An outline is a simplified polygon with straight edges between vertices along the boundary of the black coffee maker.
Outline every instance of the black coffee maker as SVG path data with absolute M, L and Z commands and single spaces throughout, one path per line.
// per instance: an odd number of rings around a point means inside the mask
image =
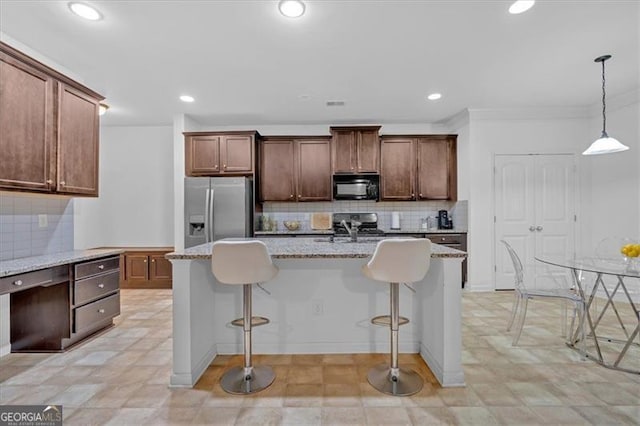
M 452 229 L 453 227 L 452 219 L 450 218 L 449 217 L 448 212 L 445 210 L 441 210 L 439 211 L 438 212 L 438 228 L 441 229 Z

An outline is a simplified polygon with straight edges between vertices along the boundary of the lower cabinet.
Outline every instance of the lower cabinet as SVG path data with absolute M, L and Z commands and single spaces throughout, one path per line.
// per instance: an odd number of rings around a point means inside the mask
M 121 262 L 123 266 L 120 276 L 120 288 L 153 289 L 172 289 L 172 266 L 169 260 L 164 255 L 174 250 L 170 247 L 161 247 L 159 248 L 125 248 L 125 252 L 121 256 Z
M 51 352 L 62 351 L 91 335 L 113 324 L 113 318 L 120 314 L 119 284 L 120 264 L 119 256 L 112 256 L 99 259 L 54 267 L 0 279 L 0 293 L 10 293 L 10 339 L 12 352 Z

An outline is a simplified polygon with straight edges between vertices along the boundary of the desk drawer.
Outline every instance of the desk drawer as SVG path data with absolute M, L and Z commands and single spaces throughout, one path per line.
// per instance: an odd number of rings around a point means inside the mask
M 120 315 L 120 305 L 119 292 L 113 295 L 88 304 L 74 310 L 75 321 L 74 324 L 74 332 L 78 333 L 95 325 L 103 321 L 112 319 L 115 316 Z
M 0 294 L 12 293 L 37 286 L 50 285 L 63 282 L 68 281 L 69 269 L 67 265 L 59 266 L 35 271 L 16 275 L 0 278 Z
M 117 270 L 119 267 L 119 256 L 115 256 L 113 257 L 105 258 L 87 262 L 76 264 L 74 272 L 74 279 L 77 280 L 103 273 L 113 270 Z
M 74 284 L 74 304 L 77 306 L 99 298 L 114 291 L 118 290 L 119 286 L 119 271 L 117 270 L 108 273 L 77 281 Z
M 462 235 L 458 234 L 426 234 L 426 238 L 430 239 L 434 243 L 445 245 L 455 244 L 462 245 Z M 458 247 L 453 247 L 456 248 Z

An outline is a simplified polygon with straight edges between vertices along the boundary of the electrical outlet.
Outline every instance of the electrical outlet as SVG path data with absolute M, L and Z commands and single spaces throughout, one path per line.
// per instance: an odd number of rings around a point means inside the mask
M 323 315 L 323 301 L 321 300 L 316 300 L 312 301 L 312 314 L 317 316 L 322 315 Z
M 46 228 L 48 225 L 48 218 L 46 214 L 39 214 L 38 216 L 38 220 L 39 228 Z

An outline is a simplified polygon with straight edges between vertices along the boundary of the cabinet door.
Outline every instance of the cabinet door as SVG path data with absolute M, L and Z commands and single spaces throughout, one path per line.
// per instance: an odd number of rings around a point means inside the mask
M 53 151 L 53 93 L 53 80 L 46 75 L 20 62 L 5 54 L 0 54 L 0 188 L 11 188 L 50 191 L 55 177 L 55 151 Z
M 59 83 L 58 96 L 58 139 L 57 143 L 58 157 L 57 191 L 61 193 L 94 196 L 98 196 L 99 129 L 99 102 L 85 94 L 62 83 Z
M 418 171 L 418 198 L 422 200 L 457 200 L 456 162 L 455 149 L 452 141 L 437 139 L 433 140 L 420 138 L 417 143 Z
M 297 141 L 297 197 L 298 201 L 330 201 L 332 198 L 331 175 L 331 157 L 330 144 L 328 140 L 307 140 L 303 141 Z
M 294 168 L 294 142 L 291 140 L 279 140 L 277 141 L 263 141 L 261 145 L 260 188 L 260 192 L 262 201 L 295 201 Z
M 238 135 L 224 136 L 221 142 L 221 151 L 222 173 L 252 173 L 254 161 L 254 144 L 252 136 Z
M 185 146 L 186 174 L 192 176 L 216 174 L 220 173 L 220 144 L 221 136 L 191 136 L 187 138 Z
M 171 262 L 164 257 L 164 254 L 154 254 L 149 256 L 150 260 L 149 273 L 149 280 L 172 280 L 172 267 Z
M 357 173 L 379 172 L 380 168 L 380 144 L 378 132 L 377 130 L 365 130 L 357 132 L 357 143 L 356 147 L 357 153 Z
M 148 256 L 143 254 L 126 254 L 126 281 L 137 280 L 149 280 L 148 267 Z
M 357 164 L 356 155 L 356 131 L 348 131 L 334 130 L 332 133 L 332 140 L 331 144 L 332 148 L 332 164 L 334 173 L 355 173 Z
M 415 145 L 414 139 L 396 138 L 398 139 L 383 139 L 381 146 L 381 200 L 413 200 L 415 197 L 415 174 L 416 168 Z

